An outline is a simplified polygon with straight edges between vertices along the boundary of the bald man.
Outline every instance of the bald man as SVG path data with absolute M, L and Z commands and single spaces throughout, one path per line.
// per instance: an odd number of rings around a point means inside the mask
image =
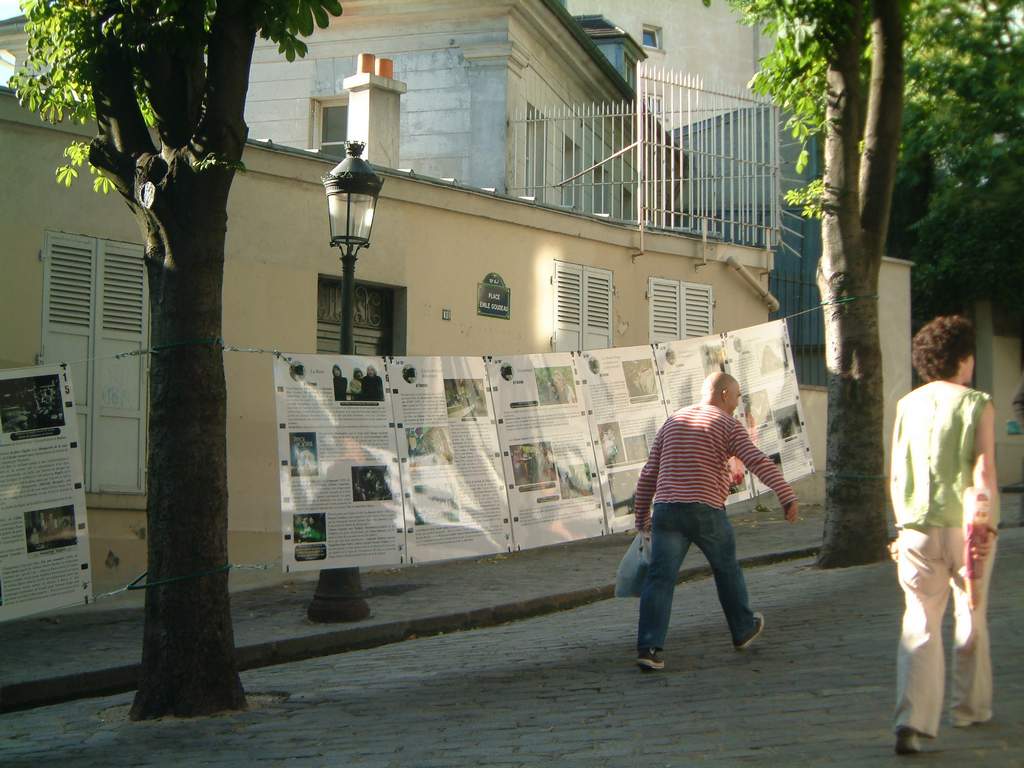
M 651 562 L 640 599 L 637 664 L 645 671 L 664 668 L 661 652 L 667 634 L 677 574 L 691 543 L 697 544 L 711 565 L 719 598 L 736 650 L 743 650 L 753 642 L 764 628 L 764 616 L 750 610 L 744 576 L 736 557 L 734 533 L 724 510 L 730 482 L 728 460 L 735 456 L 776 493 L 789 523 L 796 522 L 798 511 L 797 497 L 775 464 L 753 444 L 745 428 L 732 416 L 740 400 L 740 386 L 731 375 L 716 372 L 704 379 L 701 404 L 680 409 L 667 420 L 658 433 L 638 481 L 635 498 L 636 528 L 652 534 Z M 653 516 L 649 513 L 653 498 Z

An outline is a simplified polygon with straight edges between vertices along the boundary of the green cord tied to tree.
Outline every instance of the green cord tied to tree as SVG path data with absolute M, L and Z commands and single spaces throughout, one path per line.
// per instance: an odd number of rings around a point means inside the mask
M 130 591 L 151 589 L 157 587 L 196 579 L 211 575 L 215 575 L 227 572 L 232 569 L 233 565 L 229 563 L 222 566 L 215 568 L 191 573 L 180 576 L 170 577 L 154 581 L 140 582 L 148 576 L 148 571 L 143 573 L 127 585 L 125 589 Z

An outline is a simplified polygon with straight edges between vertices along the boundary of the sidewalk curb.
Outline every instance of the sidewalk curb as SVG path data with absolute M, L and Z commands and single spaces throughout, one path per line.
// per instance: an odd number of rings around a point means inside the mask
M 614 585 L 608 585 L 543 596 L 496 606 L 355 628 L 346 628 L 314 635 L 264 642 L 236 648 L 236 658 L 239 671 L 243 671 L 394 643 L 409 639 L 487 627 L 571 609 L 614 597 Z M 131 664 L 50 678 L 0 685 L 0 714 L 67 702 L 78 699 L 105 696 L 136 690 L 140 664 Z M 741 566 L 750 568 L 814 556 L 820 550 L 817 546 L 739 558 Z M 681 569 L 678 583 L 701 579 L 712 575 L 709 566 Z

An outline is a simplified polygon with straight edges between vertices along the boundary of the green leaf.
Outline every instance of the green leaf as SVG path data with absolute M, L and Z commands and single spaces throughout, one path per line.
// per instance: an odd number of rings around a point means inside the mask
M 55 173 L 57 182 L 61 183 L 70 188 L 73 182 L 78 176 L 78 170 L 74 167 L 70 165 L 64 165 L 57 168 Z

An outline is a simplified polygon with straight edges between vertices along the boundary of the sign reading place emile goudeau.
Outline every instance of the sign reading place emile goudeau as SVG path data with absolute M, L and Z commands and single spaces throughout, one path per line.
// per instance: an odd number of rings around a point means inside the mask
M 482 283 L 478 283 L 478 296 L 477 311 L 478 315 L 507 319 L 510 319 L 510 289 L 506 286 L 501 276 L 496 273 L 488 273 Z

